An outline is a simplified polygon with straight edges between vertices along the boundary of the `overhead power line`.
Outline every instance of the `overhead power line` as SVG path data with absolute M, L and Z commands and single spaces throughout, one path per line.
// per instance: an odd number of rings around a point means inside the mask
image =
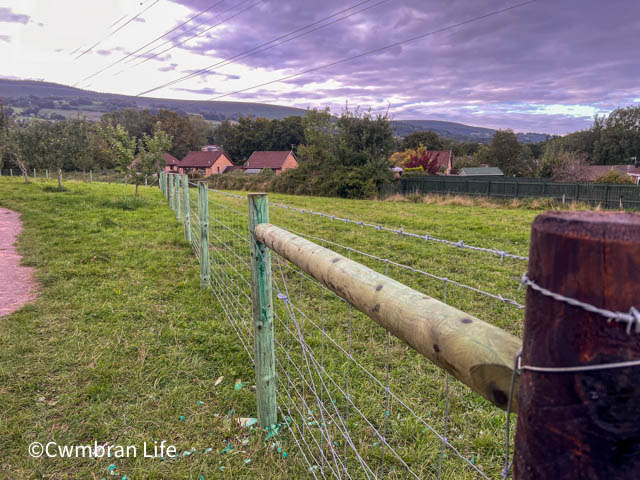
M 310 30 L 307 30 L 310 28 L 362 5 L 368 3 L 373 0 L 364 0 L 352 6 L 285 34 L 238 54 L 220 61 L 202 69 L 193 72 L 154 88 L 138 94 L 138 96 L 147 94 L 176 84 L 211 71 L 213 68 L 226 66 L 248 57 L 265 51 L 321 29 L 387 2 L 391 0 L 381 0 L 376 3 L 324 24 Z M 287 40 L 277 41 L 285 38 Z
M 126 15 L 124 15 L 110 25 L 109 28 L 112 28 L 123 20 L 128 16 Z
M 144 59 L 134 66 L 138 66 L 169 51 L 182 45 L 192 39 L 196 37 L 200 36 L 217 27 L 238 16 L 265 1 L 266 0 L 259 0 L 229 17 L 221 21 L 182 41 L 162 51 Z M 226 10 L 220 14 L 218 16 L 234 8 L 234 7 Z M 243 4 L 249 0 L 245 0 L 238 5 Z
M 298 77 L 316 71 L 344 63 L 405 44 L 442 32 L 454 29 L 458 27 L 472 23 L 516 9 L 535 2 L 538 0 L 529 0 L 524 2 L 501 9 L 461 22 L 454 24 L 397 42 L 381 47 L 363 52 L 359 54 L 312 68 L 274 80 L 251 86 L 246 88 L 209 98 L 208 101 L 212 101 L 272 84 Z
M 86 81 L 102 73 L 112 67 L 118 64 L 161 39 L 167 35 L 173 32 L 206 13 L 225 1 L 226 0 L 220 0 L 218 1 L 189 19 L 142 46 L 136 50 L 128 54 L 116 61 L 81 80 L 74 85 L 75 86 L 82 82 Z
M 138 18 L 147 11 L 158 3 L 161 0 L 155 0 L 153 3 L 145 8 L 126 22 L 121 25 L 113 31 L 90 47 L 79 55 L 73 59 L 77 60 L 92 50 L 106 40 Z

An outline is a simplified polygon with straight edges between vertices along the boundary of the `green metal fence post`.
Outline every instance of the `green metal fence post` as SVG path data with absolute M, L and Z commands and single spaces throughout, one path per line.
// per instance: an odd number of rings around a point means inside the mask
M 183 220 L 183 205 L 182 207 L 183 200 L 182 175 L 178 174 L 175 179 L 176 185 L 176 220 Z
M 184 220 L 185 238 L 187 242 L 191 243 L 191 235 L 190 212 L 190 199 L 188 177 L 187 175 L 182 175 L 183 191 L 183 210 Z
M 163 186 L 163 194 L 166 200 L 167 199 L 168 201 L 167 186 L 167 176 L 166 172 L 162 172 Z
M 169 174 L 171 175 L 168 175 L 169 182 L 169 186 L 168 190 L 169 194 L 169 198 L 170 208 L 175 211 L 175 190 L 174 192 L 175 187 L 174 183 L 175 175 L 173 174 Z
M 257 225 L 269 222 L 268 199 L 267 194 L 250 194 L 248 198 L 252 285 L 252 296 L 255 344 L 256 385 L 258 418 L 262 428 L 269 428 L 277 423 L 274 340 L 272 290 L 272 281 L 270 255 L 270 249 L 265 245 L 257 240 L 255 236 L 255 229 Z
M 209 285 L 210 277 L 209 248 L 209 219 L 208 196 L 208 191 L 206 182 L 199 182 L 198 187 L 198 214 L 200 221 L 200 279 L 201 287 L 205 288 Z

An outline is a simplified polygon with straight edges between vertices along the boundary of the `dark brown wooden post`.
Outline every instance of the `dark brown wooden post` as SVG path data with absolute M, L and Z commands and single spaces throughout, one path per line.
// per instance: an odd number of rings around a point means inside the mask
M 614 479 L 620 480 L 640 478 L 640 366 L 572 373 L 520 371 L 519 408 L 515 443 L 514 476 L 516 480 Z M 538 285 L 552 291 L 610 311 L 629 312 L 631 306 L 639 307 L 640 247 L 640 215 L 627 213 L 581 212 L 557 212 L 538 215 L 532 227 L 529 268 L 529 278 Z M 528 287 L 523 340 L 522 366 L 558 368 L 602 364 L 640 359 L 640 334 L 633 328 L 628 335 L 626 323 L 607 322 L 605 317 L 548 297 Z

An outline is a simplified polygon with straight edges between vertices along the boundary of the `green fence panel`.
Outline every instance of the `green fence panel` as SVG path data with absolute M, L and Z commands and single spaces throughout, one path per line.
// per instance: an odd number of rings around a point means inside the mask
M 598 205 L 604 208 L 640 209 L 640 186 L 632 185 L 617 185 L 582 183 L 568 183 L 552 182 L 547 179 L 515 178 L 511 177 L 467 177 L 445 176 L 408 176 L 395 183 L 382 185 L 380 191 L 381 197 L 397 194 L 446 194 L 480 196 L 487 196 L 506 199 L 513 198 L 551 198 L 558 201 L 571 202 L 575 201 Z

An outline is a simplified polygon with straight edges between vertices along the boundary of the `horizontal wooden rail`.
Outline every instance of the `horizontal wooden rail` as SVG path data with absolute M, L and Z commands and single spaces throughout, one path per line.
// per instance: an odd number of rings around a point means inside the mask
M 498 407 L 506 409 L 509 395 L 515 357 L 521 348 L 521 341 L 513 335 L 408 287 L 354 261 L 271 224 L 264 223 L 256 226 L 255 235 L 257 239 L 316 279 L 383 327 Z M 517 382 L 511 410 L 517 412 Z

